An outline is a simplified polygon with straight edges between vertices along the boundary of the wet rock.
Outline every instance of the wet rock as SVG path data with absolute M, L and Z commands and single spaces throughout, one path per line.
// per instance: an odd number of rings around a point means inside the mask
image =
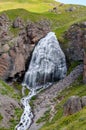
M 49 32 L 44 38 L 39 41 L 33 52 L 32 57 L 28 70 L 25 75 L 24 81 L 24 85 L 28 87 L 34 88 L 35 86 L 35 90 L 37 87 L 37 89 L 50 84 L 50 83 L 55 82 L 59 80 L 64 78 L 66 75 L 67 70 L 66 65 L 66 61 L 65 56 L 63 52 L 60 47 L 59 43 L 56 38 L 55 34 L 53 32 Z

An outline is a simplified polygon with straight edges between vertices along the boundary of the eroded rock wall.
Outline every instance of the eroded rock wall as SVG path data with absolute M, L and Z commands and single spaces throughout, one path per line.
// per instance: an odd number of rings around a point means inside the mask
M 24 72 L 25 72 L 27 59 L 30 57 L 31 53 L 33 50 L 36 43 L 50 31 L 50 27 L 48 21 L 45 21 L 45 24 L 42 20 L 39 25 L 39 23 L 35 23 L 29 22 L 25 24 L 23 20 L 20 18 L 19 17 L 15 19 L 15 20 L 11 22 L 8 17 L 4 14 L 3 13 L 0 17 L 0 78 L 5 79 L 11 78 L 15 80 L 17 80 L 18 77 L 21 77 Z M 14 33 L 15 31 L 15 35 Z

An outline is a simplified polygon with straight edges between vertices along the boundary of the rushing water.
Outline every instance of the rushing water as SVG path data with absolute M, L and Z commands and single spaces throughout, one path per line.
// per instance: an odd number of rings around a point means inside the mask
M 54 83 L 54 82 L 59 80 L 65 77 L 67 72 L 65 56 L 59 45 L 59 42 L 58 42 L 56 37 L 54 33 L 52 32 L 51 32 L 47 34 L 47 36 L 39 41 L 33 52 L 32 58 L 30 64 L 28 68 L 28 71 L 26 72 L 24 80 L 22 84 L 23 88 L 27 87 L 30 91 L 30 92 L 28 96 L 21 99 L 21 103 L 22 103 L 24 107 L 24 111 L 22 115 L 19 123 L 16 127 L 16 130 L 27 130 L 30 126 L 32 122 L 33 118 L 33 114 L 31 110 L 30 104 L 30 99 L 35 95 L 41 91 L 41 89 L 44 89 L 48 87 Z

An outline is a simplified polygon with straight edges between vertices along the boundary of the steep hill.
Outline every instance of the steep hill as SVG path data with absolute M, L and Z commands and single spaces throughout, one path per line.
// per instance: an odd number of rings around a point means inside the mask
M 74 5 L 67 5 L 57 2 L 53 0 L 0 0 L 0 14 L 4 13 L 9 17 L 10 21 L 15 21 L 13 20 L 17 17 L 21 17 L 24 21 L 25 24 L 27 24 L 27 21 L 39 22 L 45 20 L 49 22 L 51 26 L 51 30 L 55 32 L 58 39 L 63 43 L 68 43 L 67 39 L 63 38 L 64 32 L 68 30 L 68 29 L 72 24 L 81 22 L 86 21 L 86 6 Z M 65 117 L 63 114 L 63 106 L 69 97 L 73 95 L 77 95 L 81 97 L 86 95 L 86 85 L 83 84 L 82 79 L 82 74 L 71 86 L 60 93 L 53 99 L 54 103 L 54 111 L 49 109 L 49 110 L 45 112 L 44 116 L 42 118 L 38 119 L 37 123 L 40 123 L 45 122 L 45 123 L 42 128 L 39 129 L 41 130 L 86 130 L 86 108 L 84 108 L 79 112 L 76 113 L 76 114 Z M 22 96 L 21 95 L 21 86 L 15 84 L 14 87 L 8 85 L 4 82 L 0 80 L 0 130 L 14 130 L 15 127 L 18 122 L 22 112 L 21 106 L 19 103 Z M 19 30 L 17 27 L 17 29 L 10 26 L 10 30 L 14 35 L 14 36 L 18 34 Z M 70 67 L 68 71 L 68 75 L 70 73 L 77 64 L 80 64 L 74 62 Z M 38 106 L 40 100 L 36 99 L 36 97 L 33 97 L 31 104 L 33 107 L 34 102 L 38 100 Z M 4 98 L 4 103 L 3 101 Z M 51 102 L 52 104 L 52 99 Z
M 76 22 L 85 21 L 86 19 L 86 8 L 85 6 L 75 5 L 66 5 L 56 2 L 52 0 L 46 0 L 48 1 L 43 0 L 39 1 L 41 0 L 31 0 L 25 1 L 21 0 L 17 1 L 17 0 L 16 1 L 12 1 L 10 0 L 9 2 L 5 0 L 4 1 L 4 5 L 2 1 L 0 1 L 0 13 L 4 13 L 8 14 L 8 16 L 12 19 L 13 19 L 17 16 L 19 16 L 23 18 L 25 19 L 23 20 L 30 20 L 35 22 L 40 20 L 42 19 L 46 19 L 50 21 L 52 29 L 52 31 L 55 31 L 57 36 L 61 39 L 62 38 L 60 38 L 63 32 L 67 30 L 69 26 Z

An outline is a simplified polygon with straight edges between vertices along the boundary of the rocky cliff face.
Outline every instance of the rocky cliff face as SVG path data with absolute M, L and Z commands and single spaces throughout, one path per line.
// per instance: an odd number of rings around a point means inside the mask
M 65 34 L 65 37 L 63 38 L 67 39 L 68 43 L 67 41 L 67 50 L 66 50 L 69 60 L 78 61 L 82 60 L 83 62 L 84 57 L 83 59 L 84 55 L 86 40 L 86 22 L 82 22 L 84 23 L 79 23 L 72 25 L 69 29 Z
M 84 67 L 83 80 L 85 84 L 86 82 L 86 22 L 82 22 L 84 23 L 79 23 L 72 25 L 69 29 L 65 34 L 65 38 L 68 42 L 67 43 L 66 51 L 66 55 L 68 59 L 70 62 L 73 61 L 81 61 L 83 62 L 84 60 Z
M 26 25 L 20 17 L 16 18 L 12 23 L 9 19 L 5 14 L 4 14 L 0 16 L 0 78 L 4 79 L 12 78 L 16 80 L 19 76 L 20 78 L 24 72 L 25 72 L 27 59 L 29 58 L 34 47 L 36 43 L 50 31 L 49 21 L 40 21 L 40 25 L 39 23 L 36 23 L 28 22 Z M 13 34 L 12 31 L 13 30 L 16 34 Z M 19 30 L 16 32 L 14 31 Z

